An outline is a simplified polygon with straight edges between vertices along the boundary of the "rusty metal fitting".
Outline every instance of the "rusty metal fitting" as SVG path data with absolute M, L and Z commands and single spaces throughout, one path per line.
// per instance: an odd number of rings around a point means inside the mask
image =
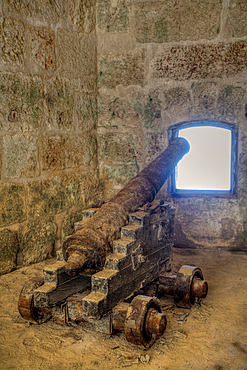
M 164 276 L 159 276 L 158 294 L 168 294 L 173 295 L 177 305 L 180 307 L 189 308 L 194 304 L 196 300 L 199 300 L 206 297 L 208 292 L 208 284 L 203 278 L 202 272 L 200 268 L 193 266 L 184 265 L 180 269 L 176 275 L 171 273 Z
M 134 298 L 129 306 L 127 310 L 125 321 L 124 329 L 127 341 L 132 344 L 145 348 L 149 347 L 154 343 L 158 336 L 162 335 L 165 330 L 166 326 L 166 316 L 161 311 L 161 306 L 160 302 L 157 298 L 140 295 Z
M 173 274 L 174 273 L 170 273 L 164 276 L 160 276 L 159 279 L 158 290 L 158 294 L 164 294 L 173 295 L 173 291 L 175 282 L 177 275 Z
M 199 299 L 205 298 L 207 296 L 208 288 L 208 283 L 204 280 L 199 279 L 201 278 L 195 277 L 194 278 L 192 282 L 191 290 L 191 294 L 193 298 L 194 299 L 198 298 Z
M 65 270 L 68 275 L 73 276 L 77 276 L 81 271 L 84 265 L 85 261 L 85 255 L 77 251 L 75 251 L 70 254 L 70 255 L 65 266 Z
M 163 334 L 165 330 L 167 321 L 166 318 L 165 314 L 162 313 L 157 311 L 155 308 L 150 308 L 147 313 L 146 317 L 145 328 L 147 335 L 150 336 L 153 334 L 157 336 L 159 336 Z

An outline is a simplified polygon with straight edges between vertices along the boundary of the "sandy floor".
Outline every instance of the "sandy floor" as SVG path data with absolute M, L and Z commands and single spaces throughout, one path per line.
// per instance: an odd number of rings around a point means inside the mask
M 50 261 L 19 270 L 0 278 L 1 299 L 0 304 L 0 370 L 13 369 L 23 370 L 30 369 L 54 370 L 81 369 L 87 370 L 96 369 L 119 369 L 128 367 L 141 370 L 152 369 L 167 369 L 171 370 L 190 369 L 216 370 L 225 369 L 247 369 L 247 255 L 235 254 L 228 252 L 193 252 L 185 250 L 174 250 L 174 273 L 183 264 L 194 264 L 201 268 L 209 285 L 209 293 L 201 306 L 197 305 L 190 310 L 185 310 L 174 307 L 172 298 L 161 299 L 163 308 L 167 315 L 168 323 L 166 331 L 150 349 L 146 351 L 130 346 L 126 341 L 123 333 L 111 336 L 105 336 L 91 331 L 89 326 L 75 326 L 65 327 L 49 322 L 40 326 L 27 323 L 20 317 L 17 307 L 19 293 L 25 281 L 31 277 L 42 275 L 42 267 Z

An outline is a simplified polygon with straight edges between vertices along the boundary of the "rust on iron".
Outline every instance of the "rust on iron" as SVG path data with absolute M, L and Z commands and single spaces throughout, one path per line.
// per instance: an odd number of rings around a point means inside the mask
M 206 298 L 208 290 L 208 285 L 206 281 L 204 280 L 202 280 L 196 276 L 195 276 L 192 282 L 191 292 L 192 298 L 195 300 L 197 298 L 199 299 Z
M 203 275 L 201 269 L 197 267 L 185 265 L 180 268 L 177 274 L 168 274 L 159 277 L 158 288 L 158 294 L 168 294 L 173 295 L 177 305 L 180 307 L 189 308 L 194 304 L 196 300 L 199 300 L 206 297 L 208 290 L 208 286 L 207 282 L 203 279 Z
M 128 220 L 128 214 L 134 212 L 137 208 L 142 206 L 148 202 L 152 202 L 154 198 L 169 176 L 180 159 L 188 152 L 190 147 L 188 142 L 182 138 L 177 138 L 168 146 L 169 147 L 135 177 L 117 194 L 107 203 L 103 205 L 92 217 L 90 221 L 86 221 L 74 234 L 67 238 L 62 247 L 64 258 L 67 262 L 66 268 L 66 272 L 72 276 L 76 275 L 82 271 L 85 273 L 92 274 L 102 269 L 105 263 L 106 256 L 111 253 L 111 246 L 114 239 L 117 239 L 121 227 L 127 224 Z
M 127 341 L 130 343 L 143 348 L 147 348 L 151 346 L 157 338 L 157 336 L 163 334 L 166 327 L 166 317 L 161 311 L 161 307 L 160 303 L 158 299 L 154 297 L 150 297 L 139 295 L 133 299 L 127 310 L 124 329 Z
M 120 302 L 112 309 L 112 313 L 113 319 L 112 323 L 113 327 L 113 330 L 118 331 L 124 331 L 125 321 L 127 312 L 129 305 L 129 304 L 124 302 Z
M 166 318 L 166 316 L 162 313 L 158 312 L 156 309 L 151 307 L 148 311 L 146 316 L 145 329 L 148 336 L 154 335 L 159 336 L 163 334 L 165 330 L 167 321 Z
M 166 316 L 160 312 L 155 309 L 159 306 L 152 307 L 153 301 L 151 297 L 142 296 L 138 296 L 138 300 L 143 299 L 145 304 L 146 302 L 150 303 L 151 301 L 151 306 L 146 313 L 144 309 L 144 314 L 142 318 L 144 318 L 144 329 L 147 337 L 151 337 L 153 335 L 159 336 L 163 334 L 165 330 L 166 326 Z M 130 311 L 136 304 L 137 298 L 134 302 L 130 304 L 122 302 L 115 306 L 112 312 L 113 314 L 113 330 L 121 331 L 125 331 L 125 322 L 129 327 L 129 319 L 126 320 L 127 315 L 127 311 L 129 316 Z M 141 340 L 141 338 L 138 339 Z
M 21 316 L 25 319 L 31 322 L 39 324 L 43 323 L 47 321 L 51 318 L 51 310 L 45 310 L 38 308 L 34 307 L 34 291 L 45 283 L 43 277 L 34 277 L 27 281 L 23 287 L 20 294 L 18 302 L 18 309 Z
M 164 294 L 173 295 L 173 291 L 175 282 L 177 275 L 172 273 L 162 276 L 159 277 L 158 292 L 158 294 Z
M 190 308 L 194 303 L 196 298 L 201 298 L 199 297 L 193 296 L 192 292 L 193 290 L 193 281 L 196 277 L 203 282 L 203 275 L 201 269 L 197 267 L 193 266 L 183 265 L 180 269 L 177 275 L 174 286 L 174 298 L 177 306 L 186 308 Z M 206 282 L 201 285 L 197 285 L 199 286 L 198 292 L 202 287 L 203 289 L 202 295 L 207 296 L 207 284 Z M 195 291 L 196 293 L 196 288 Z

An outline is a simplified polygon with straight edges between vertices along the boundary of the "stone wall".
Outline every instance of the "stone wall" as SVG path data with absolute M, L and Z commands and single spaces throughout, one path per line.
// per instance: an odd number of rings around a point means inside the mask
M 62 238 L 71 233 L 73 222 L 81 218 L 80 210 L 97 201 L 99 185 L 98 175 L 96 129 L 97 111 L 96 107 L 97 89 L 96 36 L 95 25 L 96 19 L 95 0 L 61 0 L 57 1 L 45 0 L 2 0 L 0 4 L 0 191 L 0 273 L 8 272 L 17 267 L 39 261 L 53 255 Z
M 237 195 L 231 198 L 200 197 L 174 198 L 165 185 L 159 195 L 176 207 L 176 246 L 227 248 L 240 251 L 246 247 L 247 231 L 247 6 L 246 0 L 167 0 L 161 1 L 113 0 L 23 0 L 1 0 L 0 5 L 0 202 L 0 274 L 21 266 L 39 261 L 53 255 L 65 236 L 71 233 L 74 221 L 81 219 L 81 210 L 104 199 L 108 199 L 152 160 L 168 145 L 168 127 L 181 122 L 202 119 L 219 120 L 233 123 L 239 130 L 237 176 Z
M 179 246 L 215 248 L 226 248 L 236 250 L 246 249 L 247 229 L 247 71 L 247 2 L 243 0 L 169 0 L 159 1 L 117 0 L 97 0 L 97 33 L 99 104 L 98 139 L 100 176 L 105 183 L 105 188 L 109 197 L 161 152 L 168 144 L 168 128 L 177 123 L 204 119 L 224 121 L 234 124 L 239 130 L 237 174 L 237 194 L 231 198 L 201 197 L 174 198 L 169 192 L 166 185 L 159 194 L 176 207 L 176 231 L 175 244 Z

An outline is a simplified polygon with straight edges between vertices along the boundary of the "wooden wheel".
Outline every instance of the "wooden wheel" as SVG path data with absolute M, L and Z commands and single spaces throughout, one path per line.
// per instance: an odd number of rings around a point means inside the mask
M 128 308 L 125 321 L 125 325 L 124 329 L 127 341 L 133 344 L 141 347 L 146 348 L 150 347 L 155 341 L 159 335 L 162 335 L 165 330 L 166 326 L 166 317 L 161 311 L 161 307 L 160 302 L 157 298 L 140 295 L 133 299 L 131 303 Z
M 24 319 L 34 323 L 38 323 L 39 324 L 43 323 L 47 321 L 51 318 L 51 314 L 50 313 L 41 311 L 39 308 L 34 307 L 34 303 L 33 298 L 34 292 L 36 289 L 44 284 L 44 280 L 43 277 L 34 277 L 27 281 L 24 285 L 21 291 L 19 298 L 18 305 L 18 309 L 20 314 Z
M 183 265 L 178 272 L 175 280 L 174 289 L 173 294 L 174 292 L 174 298 L 176 303 L 178 307 L 186 308 L 190 308 L 194 303 L 196 299 L 205 298 L 208 290 L 208 286 L 207 282 L 203 280 L 203 275 L 201 269 L 193 266 Z

